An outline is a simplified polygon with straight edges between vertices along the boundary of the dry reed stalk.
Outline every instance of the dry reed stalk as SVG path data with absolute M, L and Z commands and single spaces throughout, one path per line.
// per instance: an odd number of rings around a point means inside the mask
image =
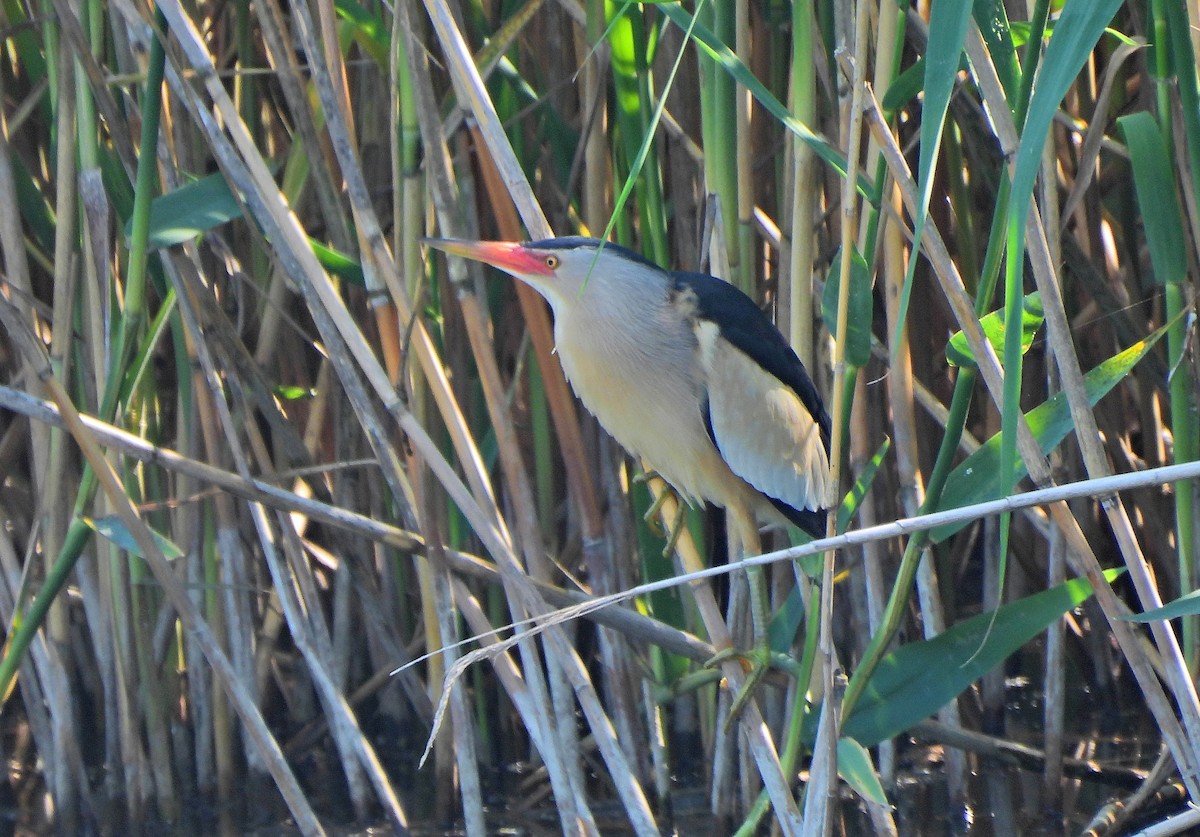
M 18 26 L 5 76 L 4 167 L 26 179 L 5 184 L 4 288 L 48 345 L 51 368 L 80 410 L 98 413 L 130 251 L 114 222 L 123 212 L 115 183 L 138 167 L 130 105 L 148 93 L 134 59 L 150 37 L 165 36 L 171 56 L 157 178 L 167 192 L 215 162 L 228 176 L 250 222 L 162 253 L 161 318 L 131 337 L 148 362 L 115 423 L 175 449 L 157 447 L 101 421 L 80 420 L 105 449 L 128 497 L 81 506 L 93 518 L 139 503 L 143 518 L 183 548 L 174 565 L 200 633 L 151 579 L 138 557 L 106 540 L 87 546 L 70 583 L 78 592 L 55 601 L 21 671 L 6 730 L 28 735 L 13 764 L 37 760 L 64 830 L 80 828 L 115 799 L 115 814 L 133 822 L 214 797 L 224 831 L 236 830 L 240 792 L 271 765 L 261 715 L 288 732 L 286 754 L 300 769 L 317 746 L 345 779 L 346 809 L 359 821 L 401 811 L 366 723 L 427 724 L 440 685 L 439 654 L 388 688 L 388 662 L 446 646 L 452 663 L 458 602 L 472 631 L 601 599 L 521 577 L 557 578 L 543 544 L 570 573 L 583 552 L 594 594 L 632 587 L 630 566 L 609 564 L 637 550 L 625 459 L 576 414 L 569 391 L 550 358 L 549 326 L 542 303 L 522 300 L 562 458 L 539 442 L 535 494 L 510 412 L 525 378 L 498 368 L 480 274 L 469 275 L 464 319 L 447 283 L 427 282 L 419 240 L 438 219 L 444 230 L 474 231 L 479 219 L 460 212 L 514 194 L 532 235 L 603 228 L 615 172 L 623 167 L 601 3 L 544 5 L 534 0 L 499 25 L 479 52 L 467 48 L 491 24 L 434 1 L 382 11 L 374 21 L 335 18 L 333 6 L 166 4 L 166 33 L 127 0 L 76 8 L 55 0 L 39 54 L 63 56 L 39 79 Z M 1123 191 L 1130 154 L 1113 137 L 1109 114 L 1154 84 L 1178 167 L 1186 232 L 1199 224 L 1179 96 L 1130 58 L 1141 51 L 1145 35 L 1096 50 L 1103 77 L 1080 77 L 1060 105 L 1028 241 L 1035 279 L 1047 302 L 1048 325 L 1025 359 L 1025 382 L 1053 388 L 1058 377 L 1079 433 L 1062 463 L 1044 458 L 1021 427 L 1020 450 L 1037 485 L 1158 465 L 1173 458 L 1164 379 L 1171 370 L 1160 352 L 1135 369 L 1110 400 L 1091 409 L 1081 397 L 1079 369 L 1141 339 L 1165 295 L 1139 282 L 1150 279 Z M 472 673 L 481 704 L 471 708 L 457 686 L 451 704 L 454 744 L 438 744 L 437 776 L 461 772 L 462 812 L 471 834 L 484 823 L 473 727 L 524 725 L 517 744 L 500 742 L 501 759 L 544 751 L 561 827 L 601 828 L 596 787 L 584 787 L 583 764 L 628 774 L 624 814 L 646 832 L 662 817 L 644 801 L 651 782 L 663 801 L 676 743 L 658 736 L 671 716 L 699 710 L 700 761 L 713 806 L 732 821 L 762 777 L 789 815 L 787 772 L 772 766 L 774 741 L 760 730 L 754 748 L 713 728 L 714 688 L 667 702 L 636 657 L 644 642 L 702 664 L 714 649 L 687 633 L 622 608 L 608 607 L 587 617 L 605 626 L 590 661 L 556 630 Z M 919 278 L 913 304 L 929 308 L 929 328 L 914 329 L 889 368 L 885 391 L 868 373 L 853 390 L 851 465 L 857 474 L 873 453 L 873 435 L 896 443 L 852 525 L 916 509 L 928 462 L 927 438 L 947 421 L 943 333 L 962 325 L 995 401 L 1003 389 L 997 357 L 978 341 L 974 275 L 994 176 L 1003 171 L 991 134 L 1002 135 L 1001 149 L 1017 148 L 1008 101 L 977 31 L 969 35 L 970 73 L 958 75 L 937 173 L 950 180 L 950 201 L 933 207 L 924 246 L 939 288 Z M 715 225 L 755 298 L 772 302 L 819 381 L 825 361 L 811 330 L 811 299 L 840 232 L 866 253 L 886 283 L 880 295 L 898 295 L 905 234 L 898 203 L 912 188 L 896 148 L 932 117 L 907 104 L 875 129 L 863 169 L 873 176 L 877 147 L 900 182 L 850 228 L 844 184 L 796 145 L 782 173 L 767 177 L 782 131 L 757 105 L 748 123 L 743 88 L 736 109 L 737 206 Z M 1101 688 L 1124 688 L 1126 658 L 1191 792 L 1200 785 L 1200 710 L 1180 651 L 1166 625 L 1134 631 L 1114 619 L 1129 611 L 1106 587 L 1087 615 L 1050 630 L 1040 793 L 1025 789 L 1022 802 L 1055 804 L 1074 768 L 1061 749 L 1079 722 L 1062 714 L 1079 664 Z M 67 544 L 71 496 L 84 474 L 71 433 L 18 376 L 0 386 L 0 611 L 19 617 Z M 1012 532 L 1022 580 L 1060 580 L 1066 563 L 1094 581 L 1112 530 L 1145 608 L 1175 588 L 1172 497 L 1145 487 L 1111 500 L 1104 496 L 1127 483 L 1101 479 L 1027 511 Z M 807 126 L 836 124 L 824 31 L 793 43 L 768 9 L 743 9 L 720 20 L 743 63 L 776 92 L 787 87 L 781 62 L 794 49 L 793 110 Z M 690 54 L 667 95 L 666 139 L 656 139 L 674 263 L 691 267 L 700 225 L 705 157 L 694 140 L 698 72 Z M 922 620 L 905 617 L 913 636 L 941 602 L 950 621 L 982 600 L 964 595 L 981 552 L 993 548 L 977 527 L 931 550 L 954 597 L 922 591 Z M 369 289 L 333 287 L 312 258 L 305 232 L 361 260 Z M 677 49 L 697 50 L 651 6 L 636 25 L 662 26 L 644 92 L 656 96 Z M 899 8 L 885 4 L 863 62 L 875 63 L 874 90 L 888 89 Z M 859 547 L 882 588 L 881 558 L 907 524 L 836 540 Z M 828 2 L 822 19 L 843 43 L 852 39 L 853 2 Z M 552 720 L 586 702 L 598 745 Z M 729 631 L 710 593 L 698 593 L 710 633 L 718 641 Z M 480 439 L 500 438 L 505 480 L 495 484 Z M 928 51 L 918 17 L 910 15 L 904 61 Z M 651 239 L 640 208 L 621 220 L 628 240 Z M 424 173 L 404 146 L 424 114 Z M 517 709 L 494 719 L 479 707 L 509 690 Z M 480 167 L 472 174 L 463 151 L 474 117 Z M 760 705 L 776 730 L 784 699 L 769 691 Z M 526 237 L 511 211 L 501 214 L 500 238 Z M 809 827 L 854 813 L 810 809 Z M 438 791 L 438 815 L 453 816 L 452 792 Z M 90 740 L 73 719 L 103 719 Z M 490 426 L 475 367 L 485 366 Z M 393 200 L 377 189 L 390 162 Z M 833 774 L 818 761 L 811 793 Z M 230 698 L 222 682 L 235 674 L 243 694 Z M 97 778 L 91 752 L 115 767 Z M 210 667 L 214 643 L 233 658 Z M 56 224 L 37 230 L 40 202 Z
M 926 252 L 979 364 L 980 371 L 994 400 L 1001 402 L 1002 378 L 999 362 L 990 343 L 984 338 L 956 270 L 934 226 L 928 223 L 923 234 Z M 1148 703 L 1159 722 L 1164 735 L 1183 764 L 1191 764 L 1190 748 L 1166 697 L 1153 674 L 1149 660 L 1126 622 L 1110 618 L 1113 631 L 1142 686 Z M 1123 606 L 1103 580 L 1099 563 L 1070 510 L 1063 502 L 1051 507 L 1052 518 L 1066 536 L 1078 570 L 1086 575 L 1106 613 L 1115 616 L 1122 612 Z M 915 202 L 915 187 L 899 149 L 890 140 L 892 135 L 878 117 L 878 104 L 872 104 L 867 113 L 872 129 L 879 138 L 893 175 L 900 187 L 911 212 Z M 1046 462 L 1022 418 L 1018 426 L 1020 453 L 1035 484 L 1046 485 L 1049 476 Z M 1190 767 L 1184 770 L 1186 776 L 1191 772 Z

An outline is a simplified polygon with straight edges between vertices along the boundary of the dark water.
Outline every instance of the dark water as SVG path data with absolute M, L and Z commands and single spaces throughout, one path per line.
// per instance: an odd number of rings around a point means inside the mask
M 1091 780 L 1064 780 L 1061 809 L 1051 810 L 1043 803 L 1041 772 L 967 753 L 966 785 L 958 799 L 952 798 L 947 777 L 947 754 L 955 752 L 931 740 L 910 736 L 896 740 L 895 776 L 888 793 L 899 834 L 920 837 L 957 837 L 961 835 L 1049 835 L 1082 833 L 1103 805 L 1131 794 L 1131 789 Z M 1120 681 L 1110 691 L 1076 686 L 1068 710 L 1066 756 L 1090 760 L 1102 766 L 1148 770 L 1160 754 L 1160 739 L 1138 695 Z M 273 788 L 263 785 L 225 813 L 226 830 L 220 828 L 223 813 L 203 804 L 186 805 L 184 825 L 148 824 L 137 830 L 121 826 L 121 812 L 95 818 L 108 826 L 83 832 L 180 837 L 223 833 L 261 837 L 291 837 L 297 833 Z M 486 775 L 488 833 L 497 837 L 536 837 L 561 834 L 558 814 L 546 784 L 526 765 L 512 765 Z M 419 837 L 445 837 L 462 833 L 460 823 L 435 822 L 433 807 L 437 794 L 428 771 L 415 772 L 417 745 L 394 738 L 375 741 L 411 822 L 410 833 Z M 973 692 L 959 702 L 967 728 L 996 727 L 995 735 L 1036 748 L 1042 747 L 1043 698 L 1031 679 L 1014 675 L 1005 684 L 1003 718 L 988 723 L 979 714 Z M 731 833 L 739 823 L 717 823 L 709 810 L 707 776 L 681 769 L 668 800 L 655 806 L 664 834 L 698 837 Z M 372 837 L 396 833 L 389 823 L 355 824 L 337 769 L 320 769 L 301 755 L 293 764 L 331 836 Z M 38 812 L 37 791 L 20 801 L 12 798 L 0 802 L 0 836 L 58 834 Z M 611 789 L 602 777 L 594 774 L 589 790 L 591 807 L 603 835 L 630 834 L 621 805 L 611 800 Z M 1185 804 L 1178 786 L 1169 782 L 1138 818 L 1115 832 L 1124 834 L 1183 810 Z M 844 785 L 835 835 L 875 834 L 875 829 L 860 800 Z M 691 753 L 683 742 L 674 742 L 672 756 L 677 764 L 704 764 L 703 754 Z

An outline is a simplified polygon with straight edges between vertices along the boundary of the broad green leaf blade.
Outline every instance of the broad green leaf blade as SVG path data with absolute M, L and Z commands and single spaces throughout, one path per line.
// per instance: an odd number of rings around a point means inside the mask
M 919 242 L 930 197 L 933 167 L 939 149 L 950 98 L 962 58 L 967 29 L 972 13 L 972 6 L 959 0 L 933 0 L 930 12 L 929 35 L 926 58 L 918 172 L 918 216 L 914 228 L 914 239 Z
M 877 805 L 885 806 L 889 805 L 886 795 L 867 749 L 857 741 L 851 738 L 841 737 L 837 743 L 837 767 L 839 776 L 864 799 Z
M 39 245 L 49 252 L 54 252 L 56 220 L 43 192 L 28 170 L 21 155 L 12 154 L 10 168 L 19 211 Z
M 1015 48 L 1019 48 L 1027 44 L 1032 33 L 1030 21 L 1013 21 L 1010 25 L 1012 42 Z M 1120 43 L 1131 46 L 1140 46 L 1139 42 L 1133 38 L 1111 27 L 1106 27 L 1104 33 Z M 1046 22 L 1044 37 L 1048 37 L 1053 33 L 1055 26 L 1055 21 L 1051 19 Z
M 357 43 L 376 63 L 385 73 L 389 68 L 390 44 L 390 32 L 381 17 L 369 11 L 355 0 L 335 0 L 335 12 L 345 23 Z
M 1085 579 L 1077 579 L 1001 607 L 994 613 L 983 613 L 956 625 L 935 638 L 903 646 L 883 659 L 864 691 L 862 698 L 842 726 L 842 732 L 865 746 L 871 746 L 896 735 L 931 715 L 1061 616 L 1090 596 L 1093 591 Z M 1105 575 L 1110 581 L 1124 570 L 1108 570 Z
M 85 524 L 123 550 L 140 557 L 144 557 L 132 534 L 118 516 L 112 515 L 99 518 L 83 518 Z M 160 549 L 168 560 L 173 560 L 183 556 L 184 552 L 170 540 L 161 534 L 151 529 L 151 534 Z
M 850 274 L 850 288 L 845 355 L 847 363 L 858 368 L 864 367 L 870 360 L 871 342 L 872 300 L 870 282 L 870 271 L 864 258 L 855 250 L 852 255 Z M 829 271 L 821 303 L 823 320 L 832 335 L 837 338 L 837 310 L 841 271 L 841 252 L 835 256 Z
M 793 585 L 788 596 L 772 617 L 768 627 L 768 643 L 772 650 L 781 653 L 786 653 L 790 650 L 798 635 L 799 629 L 804 620 L 805 608 L 799 585 Z
M 934 0 L 930 12 L 929 31 L 930 35 L 927 48 L 918 168 L 917 198 L 912 240 L 920 243 L 927 218 L 933 180 L 933 172 L 942 137 L 946 114 L 962 55 L 968 24 L 971 18 L 972 5 L 961 0 Z M 907 323 L 907 315 L 920 247 L 914 247 L 911 252 L 902 289 L 897 322 Z M 892 350 L 896 351 L 903 333 L 903 327 L 893 335 Z
M 1200 591 L 1194 591 L 1158 608 L 1138 614 L 1120 617 L 1129 621 L 1148 623 L 1154 621 L 1167 620 L 1184 616 L 1200 615 Z
M 319 263 L 331 275 L 352 283 L 360 287 L 365 287 L 366 285 L 361 263 L 335 249 L 322 244 L 314 239 L 308 238 L 309 243 Z
M 223 175 L 219 173 L 207 176 L 157 197 L 151 203 L 151 214 L 148 245 L 153 248 L 165 248 L 186 242 L 212 229 L 242 216 L 242 208 L 232 193 Z M 130 224 L 126 223 L 125 236 L 130 236 Z
M 1021 68 L 1016 56 L 1016 36 L 1014 28 L 1010 23 L 1002 0 L 975 0 L 972 11 L 1009 102 L 1016 102 Z
M 1000 458 L 1001 437 L 998 433 L 957 466 L 947 479 L 939 510 L 959 507 L 1002 497 Z M 1119 382 L 1147 354 L 1150 349 L 1166 332 L 1169 322 L 1138 343 L 1102 363 L 1084 377 L 1089 404 L 1093 406 Z M 1026 414 L 1027 421 L 1043 452 L 1049 454 L 1074 427 L 1065 394 L 1059 393 Z M 935 542 L 943 540 L 968 525 L 962 522 L 931 529 L 929 537 Z M 1026 473 L 1022 459 L 1015 457 L 1016 479 L 1022 478 Z
M 26 76 L 29 88 L 33 89 L 44 80 L 51 81 L 48 87 L 52 87 L 52 77 L 48 78 L 44 47 L 40 34 L 44 22 L 40 8 L 32 19 L 26 10 L 33 7 L 15 0 L 3 0 L 2 6 L 5 24 L 5 50 L 15 50 L 15 68 L 20 68 L 21 74 Z M 40 97 L 44 115 L 49 123 L 52 119 L 48 97 L 44 88 Z M 9 158 L 16 164 L 17 155 L 13 155 Z
M 919 93 L 923 92 L 926 70 L 926 57 L 920 56 L 913 64 L 898 75 L 892 82 L 880 102 L 881 108 L 886 112 L 894 112 L 916 98 Z M 964 72 L 970 69 L 964 55 L 960 60 L 959 70 Z
M 160 196 L 151 202 L 151 216 L 149 234 L 149 246 L 156 248 L 164 248 L 181 244 L 233 220 L 243 217 L 242 208 L 222 175 L 218 173 L 200 179 Z M 319 263 L 329 274 L 365 288 L 365 281 L 360 263 L 346 255 L 309 237 L 309 243 Z M 130 233 L 130 223 L 125 228 L 126 238 Z
M 1075 21 L 1064 29 L 1061 37 L 1051 39 L 1045 60 L 1040 60 L 1049 6 L 1044 2 L 1037 3 L 1016 101 L 1010 105 L 1020 137 L 1007 212 L 1002 218 L 1005 231 L 1005 250 L 1003 299 L 1007 317 L 1011 321 L 1020 316 L 1024 289 L 1024 233 L 1033 190 L 1051 120 L 1067 90 L 1093 48 L 1099 32 L 1090 40 L 1084 40 L 1092 31 L 1081 18 L 1086 12 L 1079 1 L 1072 3 L 1063 16 Z M 1017 450 L 1017 431 L 1019 418 L 1023 358 L 1018 331 L 1011 329 L 1006 332 L 1002 360 L 1004 372 L 998 469 L 1000 495 L 1011 493 L 1022 473 Z M 1002 590 L 1012 515 L 1006 512 L 999 517 L 1000 565 L 999 574 Z
M 278 398 L 285 401 L 296 401 L 304 399 L 317 397 L 317 389 L 307 387 L 278 385 L 272 388 L 274 395 Z
M 1029 23 L 1015 23 L 1010 26 L 1002 0 L 974 0 L 973 13 L 1003 86 L 1010 100 L 1015 97 L 1020 68 L 1016 58 L 1016 47 L 1021 46 L 1028 37 Z M 926 69 L 926 57 L 920 56 L 912 65 L 899 74 L 888 88 L 879 105 L 886 111 L 895 111 L 912 100 L 924 89 Z M 965 56 L 960 56 L 959 71 L 969 71 L 969 66 Z M 1024 38 L 1017 42 L 1017 26 L 1023 26 Z
M 923 88 L 925 71 L 925 57 L 919 57 L 913 64 L 895 77 L 880 101 L 880 105 L 886 113 L 893 113 L 917 97 Z
M 1039 67 L 1038 74 L 1017 153 L 1010 204 L 1010 217 L 1023 233 L 1035 180 L 1041 165 L 1043 151 L 1050 126 L 1060 104 L 1123 0 L 1066 0 Z
M 1035 292 L 1026 296 L 1023 300 L 1021 350 L 1022 355 L 1027 352 L 1044 320 L 1044 311 L 1039 293 Z M 958 331 L 951 337 L 946 350 L 948 362 L 953 366 L 977 368 L 977 361 L 962 331 Z M 980 322 L 984 332 L 992 346 L 1000 353 L 1004 344 L 1005 336 L 1005 309 L 998 309 L 983 317 Z
M 1187 264 L 1182 218 L 1176 190 L 1177 173 L 1173 169 L 1170 151 L 1153 116 L 1143 111 L 1118 118 L 1117 122 L 1128 147 L 1136 194 L 1156 282 L 1170 284 L 1182 282 L 1186 274 Z

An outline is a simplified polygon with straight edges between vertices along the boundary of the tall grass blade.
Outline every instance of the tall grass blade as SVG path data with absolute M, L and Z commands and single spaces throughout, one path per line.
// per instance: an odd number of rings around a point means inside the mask
M 971 18 L 972 6 L 960 0 L 934 0 L 930 9 L 929 38 L 925 60 L 923 115 L 920 128 L 920 148 L 917 179 L 918 203 L 913 221 L 913 239 L 920 242 L 927 217 L 933 181 L 934 166 L 937 159 L 950 98 L 959 69 L 967 27 Z M 911 253 L 903 287 L 897 323 L 907 323 L 907 314 L 919 253 L 915 247 Z M 897 352 L 903 329 L 892 335 L 892 352 Z

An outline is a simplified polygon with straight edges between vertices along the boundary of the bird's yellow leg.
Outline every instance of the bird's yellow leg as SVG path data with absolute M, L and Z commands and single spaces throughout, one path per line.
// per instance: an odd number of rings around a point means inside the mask
M 670 529 L 666 534 L 666 542 L 662 554 L 664 558 L 669 558 L 674 551 L 679 539 L 685 524 L 686 506 L 681 500 L 676 504 L 676 509 Z M 660 498 L 666 495 L 666 491 Z
M 740 652 L 740 656 L 750 665 L 746 678 L 741 688 L 735 696 L 730 707 L 729 717 L 730 721 L 737 718 L 772 664 L 772 655 L 769 637 L 769 627 L 770 623 L 766 577 L 761 567 L 752 567 L 746 569 L 748 582 L 752 625 L 754 636 L 754 648 Z
M 709 666 L 736 656 L 749 664 L 746 680 L 735 696 L 730 708 L 729 721 L 736 719 L 773 662 L 769 638 L 769 616 L 768 593 L 765 575 L 761 567 L 751 567 L 746 570 L 748 583 L 752 625 L 754 636 L 754 647 L 748 650 L 731 648 L 720 652 L 710 661 Z M 735 526 L 742 559 L 761 554 L 761 543 L 755 518 L 748 509 L 735 509 L 731 507 L 728 511 L 731 525 Z
M 669 486 L 664 484 L 663 489 L 653 500 L 647 511 L 643 514 L 643 519 L 651 528 L 660 528 L 659 515 L 668 499 L 673 493 Z

